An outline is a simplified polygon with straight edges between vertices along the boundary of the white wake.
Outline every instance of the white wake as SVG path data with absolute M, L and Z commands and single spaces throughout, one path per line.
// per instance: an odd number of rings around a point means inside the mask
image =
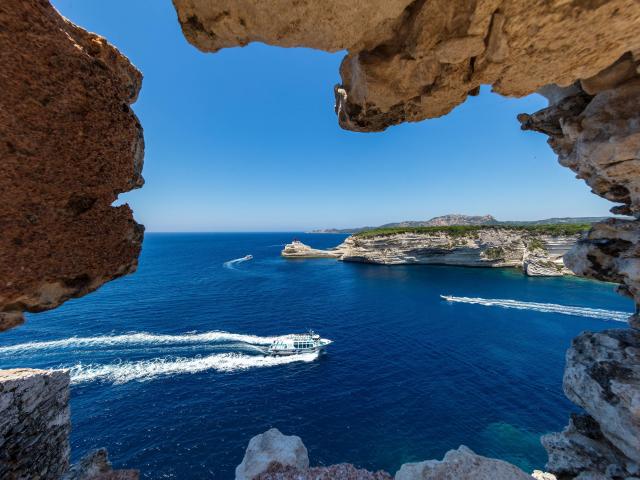
M 140 361 L 101 365 L 87 364 L 78 364 L 70 368 L 71 382 L 75 384 L 96 381 L 111 382 L 115 384 L 123 384 L 134 380 L 141 381 L 147 381 L 163 376 L 191 373 L 196 373 L 211 370 L 222 372 L 231 372 L 256 368 L 270 367 L 297 362 L 311 362 L 318 358 L 318 353 L 310 353 L 279 357 L 254 356 L 235 353 L 226 353 L 194 358 L 158 358 Z
M 158 345 L 212 343 L 231 342 L 240 342 L 252 345 L 269 345 L 278 337 L 264 337 L 252 335 L 239 334 L 221 331 L 212 331 L 201 333 L 190 333 L 178 335 L 169 335 L 145 333 L 136 333 L 88 337 L 73 337 L 57 340 L 37 342 L 32 342 L 0 347 L 0 354 L 18 352 L 22 353 L 32 351 L 60 348 L 95 347 L 114 347 L 136 345 L 154 346 Z
M 248 261 L 249 259 L 245 257 L 241 257 L 241 258 L 234 259 L 223 263 L 223 267 L 230 269 L 234 269 L 234 265 Z
M 475 297 L 461 297 L 441 295 L 441 298 L 449 302 L 476 304 L 486 306 L 493 306 L 523 310 L 529 310 L 547 313 L 553 313 L 576 316 L 593 318 L 613 321 L 626 322 L 632 312 L 615 311 L 602 309 L 546 303 L 526 302 L 508 299 L 487 299 Z

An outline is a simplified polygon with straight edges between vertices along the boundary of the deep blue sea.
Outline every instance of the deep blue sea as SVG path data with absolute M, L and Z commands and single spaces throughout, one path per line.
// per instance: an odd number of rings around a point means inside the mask
M 512 269 L 480 269 L 430 266 L 378 266 L 338 262 L 332 259 L 286 260 L 278 256 L 283 245 L 295 236 L 320 249 L 338 244 L 344 235 L 265 234 L 147 234 L 137 273 L 110 283 L 87 297 L 70 301 L 57 310 L 29 316 L 25 325 L 0 336 L 0 367 L 69 367 L 72 374 L 72 445 L 74 460 L 92 448 L 107 447 L 114 465 L 141 469 L 144 478 L 230 479 L 251 437 L 272 427 L 303 437 L 313 465 L 348 462 L 371 469 L 394 471 L 405 462 L 441 457 L 449 449 L 465 444 L 480 454 L 506 459 L 529 471 L 543 466 L 547 456 L 538 441 L 541 434 L 563 428 L 573 407 L 563 394 L 561 385 L 565 351 L 579 331 L 624 327 L 619 312 L 632 311 L 631 302 L 614 293 L 613 285 L 572 278 L 529 278 Z M 259 349 L 274 336 L 313 329 L 335 342 L 324 357 L 279 358 L 262 357 Z M 248 254 L 255 255 L 252 261 L 227 263 Z M 440 298 L 441 294 L 464 298 L 449 302 Z

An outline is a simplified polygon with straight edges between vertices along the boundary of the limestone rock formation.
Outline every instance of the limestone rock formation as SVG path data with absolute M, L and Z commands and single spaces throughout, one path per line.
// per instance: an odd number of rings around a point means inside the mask
M 246 45 L 252 40 L 285 47 L 302 46 L 331 51 L 348 50 L 340 69 L 342 84 L 335 88 L 337 117 L 343 128 L 360 131 L 376 131 L 406 121 L 415 121 L 444 115 L 471 95 L 477 94 L 480 84 L 491 84 L 498 93 L 510 96 L 523 96 L 550 84 L 568 86 L 583 78 L 589 91 L 601 90 L 603 81 L 590 79 L 611 65 L 626 52 L 640 49 L 637 26 L 640 21 L 640 4 L 633 0 L 542 2 L 530 2 L 523 0 L 414 0 L 351 2 L 339 0 L 289 2 L 285 0 L 229 0 L 213 2 L 205 0 L 173 0 L 185 37 L 202 51 L 216 51 L 221 48 Z M 608 73 L 607 78 L 621 78 L 629 71 L 619 67 Z
M 395 476 L 395 480 L 531 480 L 532 477 L 513 465 L 506 462 L 477 455 L 467 447 L 463 445 L 456 450 L 449 450 L 441 461 L 432 460 L 416 463 L 403 464 Z
M 101 37 L 83 30 L 60 16 L 47 0 L 3 0 L 0 4 L 0 153 L 3 162 L 0 183 L 0 330 L 20 324 L 23 311 L 36 312 L 56 307 L 69 298 L 86 294 L 108 281 L 135 270 L 144 229 L 134 221 L 129 206 L 111 207 L 119 194 L 141 186 L 144 145 L 141 126 L 130 106 L 136 99 L 141 83 L 141 74 L 118 50 Z
M 630 53 L 623 56 L 613 67 L 622 66 L 624 75 L 613 77 L 607 73 L 609 69 L 581 83 L 588 91 L 575 84 L 569 95 L 554 102 L 548 107 L 531 115 L 523 114 L 519 116 L 523 128 L 538 131 L 549 135 L 549 144 L 558 155 L 561 164 L 571 169 L 591 187 L 595 193 L 614 202 L 624 204 L 614 210 L 617 214 L 640 214 L 640 123 L 640 77 L 637 72 L 640 65 L 639 59 Z
M 534 470 L 531 476 L 536 480 L 557 480 L 556 476 L 550 473 L 539 470 Z
M 599 425 L 591 416 L 583 414 L 573 414 L 568 426 L 561 432 L 548 434 L 542 437 L 542 443 L 549 455 L 547 468 L 562 478 L 572 478 L 585 473 L 604 475 L 615 474 L 620 477 L 626 469 L 620 466 L 628 464 L 628 459 L 604 437 Z
M 340 253 L 337 249 L 327 250 L 315 249 L 295 239 L 291 244 L 286 244 L 281 252 L 281 256 L 288 258 L 340 258 Z
M 605 222 L 595 224 L 585 237 L 579 240 L 573 249 L 565 255 L 565 263 L 578 275 L 617 283 L 621 284 L 623 293 L 636 299 L 636 304 L 640 304 L 640 220 L 627 220 L 611 219 Z
M 251 439 L 243 461 L 236 470 L 236 480 L 390 480 L 394 478 L 398 480 L 531 480 L 532 477 L 513 465 L 503 461 L 487 458 L 476 454 L 465 446 L 447 452 L 442 461 L 432 460 L 416 463 L 403 464 L 394 477 L 383 471 L 372 472 L 357 468 L 350 464 L 340 464 L 321 467 L 310 467 L 307 451 L 299 437 L 284 436 L 276 429 L 272 429 Z M 555 476 L 542 472 L 533 478 L 548 480 L 555 480 Z
M 57 480 L 69 467 L 70 450 L 69 439 L 70 428 L 69 393 L 69 376 L 67 372 L 27 369 L 0 370 L 0 478 L 9 480 L 18 479 L 48 479 Z
M 618 466 L 629 475 L 640 475 L 640 332 L 633 330 L 608 330 L 598 333 L 586 332 L 577 337 L 567 353 L 567 363 L 564 376 L 564 390 L 568 398 L 581 407 L 595 420 L 603 436 L 625 460 Z
M 253 480 L 392 480 L 392 476 L 384 471 L 371 472 L 363 469 L 359 469 L 350 464 L 340 464 L 323 467 L 313 467 L 305 469 L 300 469 L 289 466 L 286 467 L 276 463 L 274 463 L 263 473 L 253 478 Z
M 429 264 L 480 267 L 520 267 L 529 276 L 555 276 L 573 273 L 563 266 L 563 256 L 576 242 L 581 235 L 555 235 L 534 233 L 523 229 L 492 227 L 478 228 L 462 234 L 444 229 L 435 229 L 429 232 L 405 232 L 375 235 L 367 233 L 348 237 L 343 243 L 332 249 L 326 250 L 315 249 L 298 241 L 286 245 L 281 254 L 288 258 L 336 258 L 343 261 L 390 265 L 409 264 Z
M 289 466 L 299 469 L 307 469 L 309 465 L 309 460 L 307 450 L 299 436 L 285 436 L 278 430 L 273 428 L 264 433 L 254 436 L 250 441 L 241 464 L 236 469 L 235 476 L 236 480 L 250 480 L 258 475 L 267 471 L 272 464 L 278 464 L 282 466 Z

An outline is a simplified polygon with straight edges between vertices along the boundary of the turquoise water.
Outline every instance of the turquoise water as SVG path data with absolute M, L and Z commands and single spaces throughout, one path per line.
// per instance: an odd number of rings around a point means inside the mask
M 109 284 L 87 297 L 71 301 L 55 311 L 29 316 L 26 325 L 0 336 L 0 367 L 68 367 L 72 375 L 72 445 L 75 458 L 92 448 L 106 446 L 115 465 L 142 469 L 144 478 L 231 478 L 250 438 L 272 427 L 303 437 L 314 465 L 348 461 L 367 468 L 394 471 L 404 462 L 442 457 L 446 450 L 465 444 L 477 452 L 511 461 L 528 470 L 542 467 L 547 456 L 537 440 L 541 434 L 563 428 L 573 407 L 563 395 L 561 384 L 564 356 L 572 338 L 582 331 L 624 327 L 622 312 L 631 312 L 631 302 L 613 293 L 613 285 L 572 278 L 527 278 L 515 270 L 417 266 L 379 266 L 344 263 L 329 259 L 286 260 L 279 257 L 280 248 L 294 236 L 320 249 L 339 243 L 344 235 L 258 234 L 147 234 L 138 272 Z M 334 341 L 326 356 L 279 359 L 264 358 L 259 351 L 273 336 L 311 329 Z M 442 294 L 466 298 L 465 302 L 441 300 Z M 249 254 L 254 260 L 229 262 Z M 604 310 L 590 312 L 575 307 Z

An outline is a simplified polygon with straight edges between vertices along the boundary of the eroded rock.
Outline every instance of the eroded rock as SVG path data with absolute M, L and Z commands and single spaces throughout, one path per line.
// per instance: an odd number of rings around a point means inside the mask
M 563 382 L 565 393 L 570 400 L 583 408 L 589 415 L 595 419 L 605 438 L 633 462 L 640 464 L 640 332 L 633 330 L 608 330 L 597 333 L 585 332 L 573 340 L 571 348 L 567 351 L 567 362 Z
M 273 428 L 264 433 L 254 436 L 250 441 L 241 464 L 236 469 L 235 476 L 236 480 L 250 480 L 260 474 L 268 471 L 269 467 L 275 464 L 285 467 L 289 466 L 301 470 L 309 468 L 309 460 L 307 450 L 299 436 L 284 436 L 279 430 Z
M 383 471 L 371 472 L 363 469 L 359 469 L 350 464 L 340 464 L 323 467 L 313 467 L 306 469 L 299 469 L 289 466 L 285 467 L 279 464 L 275 463 L 268 468 L 266 472 L 254 477 L 254 480 L 392 480 L 392 476 Z
M 339 250 L 335 249 L 323 250 L 319 249 L 315 249 L 297 240 L 293 240 L 291 244 L 286 244 L 281 252 L 281 256 L 288 258 L 339 258 L 341 254 Z
M 144 145 L 141 127 L 130 106 L 136 99 L 142 80 L 140 72 L 114 47 L 101 37 L 83 30 L 60 16 L 46 0 L 5 0 L 0 3 L 0 153 L 3 162 L 0 183 L 0 330 L 20 324 L 23 311 L 36 312 L 56 307 L 69 298 L 84 295 L 110 280 L 135 270 L 144 228 L 135 222 L 128 206 L 111 207 L 119 194 L 141 186 Z
M 611 211 L 628 215 L 640 214 L 640 78 L 637 73 L 638 61 L 628 54 L 622 62 L 615 64 L 629 70 L 615 76 L 604 73 L 589 81 L 592 91 L 598 92 L 594 97 L 581 89 L 575 94 L 567 97 L 531 115 L 519 115 L 523 128 L 538 131 L 549 135 L 549 144 L 559 156 L 559 162 L 572 170 L 592 188 L 593 192 L 613 202 L 624 204 Z
M 625 470 L 634 468 L 625 455 L 609 442 L 602 432 L 599 425 L 594 418 L 588 415 L 573 414 L 569 424 L 562 432 L 549 434 L 542 437 L 542 443 L 549 455 L 546 468 L 562 477 L 575 477 L 582 473 L 588 472 L 602 475 L 617 469 Z
M 321 3 L 305 1 L 291 3 L 284 0 L 254 0 L 211 2 L 204 0 L 173 0 L 184 34 L 192 44 L 204 51 L 216 51 L 220 48 L 245 45 L 253 40 L 284 47 L 303 46 L 330 51 L 346 49 L 348 53 L 340 68 L 342 83 L 335 91 L 338 119 L 343 128 L 360 131 L 382 130 L 391 125 L 441 116 L 460 104 L 482 84 L 491 84 L 498 93 L 510 96 L 523 96 L 549 84 L 568 86 L 584 78 L 588 90 L 598 90 L 601 83 L 610 84 L 612 79 L 624 78 L 627 66 L 621 65 L 596 80 L 591 79 L 609 67 L 627 52 L 640 48 L 637 26 L 640 21 L 640 4 L 632 0 L 573 2 L 528 2 L 524 0 L 437 0 L 353 2 L 330 0 Z
M 532 477 L 513 465 L 506 462 L 481 456 L 476 454 L 466 446 L 461 446 L 456 450 L 451 450 L 447 452 L 442 460 L 432 460 L 416 463 L 408 463 L 403 465 L 395 476 L 395 480 L 531 480 Z
M 48 371 L 22 368 L 0 371 L 0 478 L 9 480 L 18 479 L 29 479 L 58 480 L 69 466 L 70 451 L 69 434 L 71 427 L 69 405 L 69 374 L 64 371 Z
M 546 435 L 542 441 L 549 454 L 547 469 L 561 476 L 584 478 L 599 478 L 614 479 L 640 476 L 640 332 L 633 330 L 609 330 L 597 333 L 585 332 L 575 339 L 567 354 L 567 363 L 564 376 L 564 389 L 567 397 L 586 411 L 589 415 L 574 415 L 568 427 L 563 432 Z
M 563 256 L 574 244 L 580 238 L 580 234 L 551 234 L 523 228 L 491 226 L 476 226 L 463 233 L 445 228 L 434 228 L 430 231 L 414 232 L 409 229 L 405 232 L 374 235 L 366 232 L 361 235 L 352 235 L 335 248 L 325 250 L 315 249 L 298 241 L 286 245 L 280 254 L 285 258 L 336 258 L 343 261 L 390 265 L 413 264 L 428 264 L 479 267 L 512 267 L 521 268 L 529 276 L 556 276 L 573 273 L 563 266 Z
M 593 225 L 591 230 L 564 256 L 565 264 L 578 275 L 621 284 L 623 287 L 621 292 L 635 299 L 636 305 L 640 304 L 640 220 L 631 220 L 611 219 Z

